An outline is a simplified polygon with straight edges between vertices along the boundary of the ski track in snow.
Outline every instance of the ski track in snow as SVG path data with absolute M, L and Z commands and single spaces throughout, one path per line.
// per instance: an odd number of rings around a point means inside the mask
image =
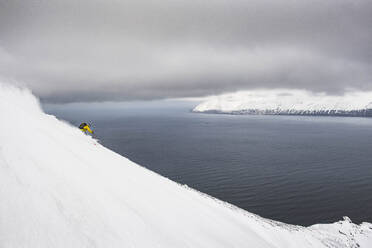
M 27 90 L 0 84 L 0 111 L 2 119 L 0 125 L 0 247 L 5 248 L 32 247 L 170 247 L 262 247 L 266 248 L 291 247 L 372 247 L 372 223 L 353 224 L 346 216 L 342 221 L 331 224 L 322 224 L 305 227 L 290 225 L 263 218 L 183 185 L 176 183 L 130 161 L 104 147 L 91 137 L 85 135 L 77 128 L 70 125 L 42 112 L 37 99 Z

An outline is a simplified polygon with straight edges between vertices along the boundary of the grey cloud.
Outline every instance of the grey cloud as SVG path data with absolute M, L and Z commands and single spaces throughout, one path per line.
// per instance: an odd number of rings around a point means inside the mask
M 295 1 L 255 0 L 251 1 L 231 0 L 160 1 L 78 0 L 59 1 L 55 0 L 0 0 L 0 76 L 14 79 L 23 82 L 45 101 L 60 102 L 151 99 L 200 96 L 238 90 L 260 88 L 282 88 L 305 89 L 318 92 L 322 91 L 332 94 L 341 94 L 346 90 L 372 90 L 372 2 L 367 0 L 325 0 Z

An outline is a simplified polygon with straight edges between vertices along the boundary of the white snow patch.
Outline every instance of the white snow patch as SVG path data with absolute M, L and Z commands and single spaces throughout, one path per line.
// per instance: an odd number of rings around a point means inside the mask
M 366 223 L 355 225 L 348 219 L 332 224 L 315 225 L 308 228 L 283 224 L 263 218 L 171 181 L 136 164 L 100 145 L 93 139 L 84 135 L 76 128 L 42 112 L 37 99 L 29 91 L 0 84 L 0 223 L 0 248 L 36 247 L 40 248 L 49 247 L 153 247 L 194 247 L 277 247 L 372 247 L 372 224 Z

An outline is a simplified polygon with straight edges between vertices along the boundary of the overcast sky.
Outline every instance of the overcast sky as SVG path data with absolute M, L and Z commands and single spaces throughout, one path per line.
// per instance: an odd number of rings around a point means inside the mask
M 0 0 L 0 77 L 17 81 L 28 86 L 45 101 L 53 102 L 138 100 L 202 96 L 242 90 L 262 88 L 279 88 L 300 89 L 331 94 L 341 94 L 347 90 L 372 90 L 372 0 L 366 0 L 201 0 Z

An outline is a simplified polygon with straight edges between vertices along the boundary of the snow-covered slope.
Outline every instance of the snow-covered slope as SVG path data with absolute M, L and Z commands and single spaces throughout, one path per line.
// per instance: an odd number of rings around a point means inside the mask
M 372 225 L 368 223 L 356 225 L 346 218 L 342 221 L 332 224 L 317 225 L 309 227 L 292 226 L 262 218 L 169 180 L 138 165 L 100 145 L 93 139 L 82 134 L 78 129 L 58 120 L 53 116 L 44 114 L 40 109 L 38 101 L 27 91 L 0 84 L 0 231 L 0 247 L 5 248 L 30 247 L 80 247 L 153 247 L 178 247 L 256 247 L 372 247 Z
M 341 96 L 331 96 L 324 94 L 313 94 L 305 91 L 297 90 L 260 90 L 256 91 L 245 91 L 217 96 L 212 97 L 195 107 L 193 111 L 196 112 L 222 113 L 237 114 L 260 114 L 305 115 L 328 115 L 351 116 L 372 116 L 372 92 L 347 93 Z

